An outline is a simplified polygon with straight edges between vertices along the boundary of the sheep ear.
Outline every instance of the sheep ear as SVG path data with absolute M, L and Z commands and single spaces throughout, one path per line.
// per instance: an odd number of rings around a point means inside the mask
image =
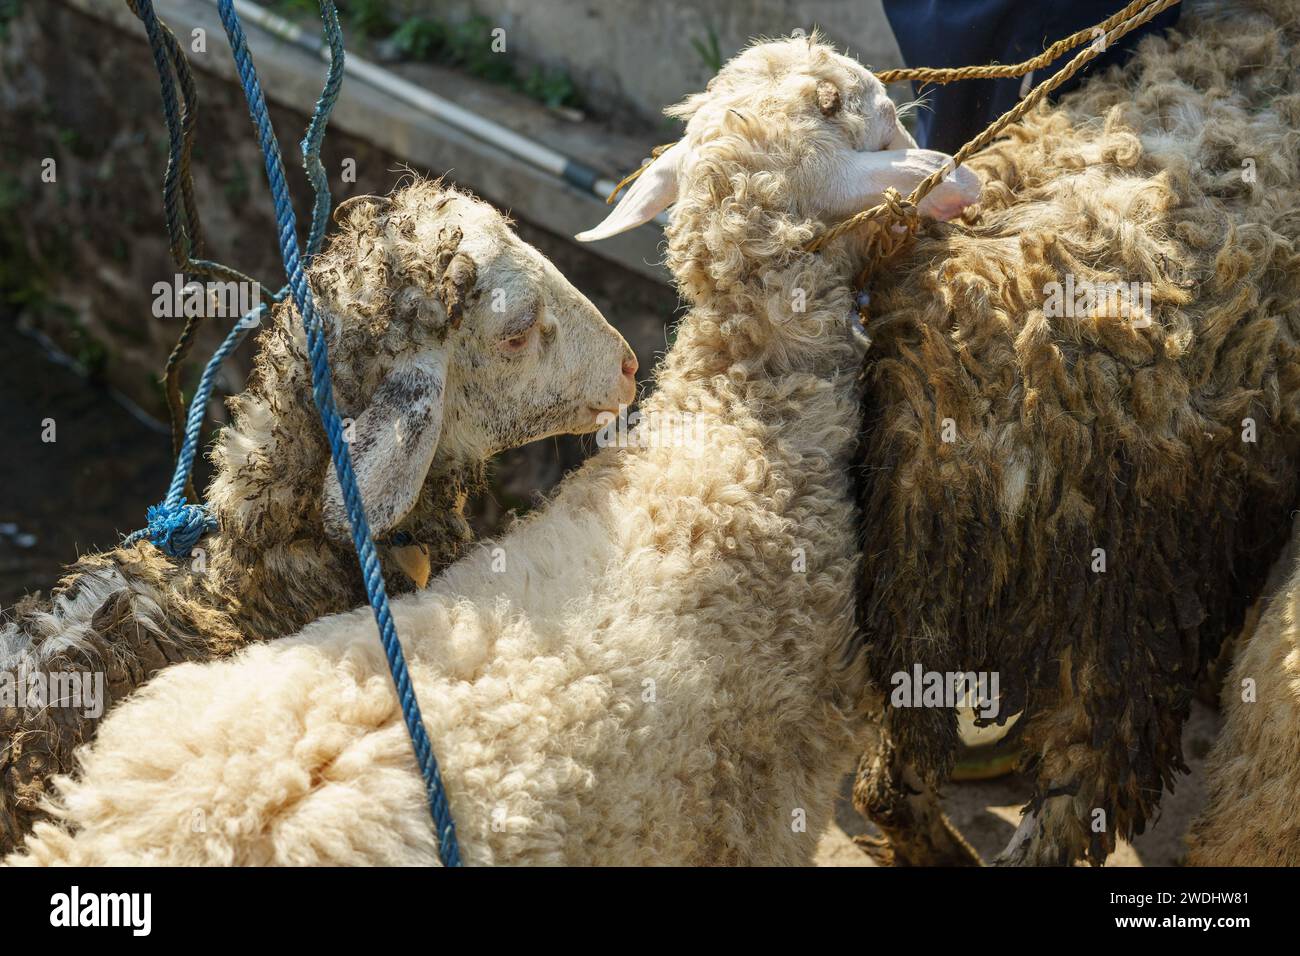
M 435 454 L 443 422 L 446 358 L 440 352 L 398 365 L 386 377 L 363 412 L 345 428 L 357 483 L 372 534 L 378 537 L 392 531 L 410 511 L 417 500 Z M 326 533 L 337 541 L 350 541 L 350 527 L 339 481 L 332 464 L 326 470 L 322 499 L 322 517 Z
M 682 170 L 687 148 L 679 141 L 655 159 L 641 173 L 604 221 L 594 228 L 578 234 L 574 237 L 584 243 L 608 238 L 648 222 L 674 202 L 677 197 L 679 175 Z
M 854 152 L 845 154 L 840 169 L 827 184 L 827 214 L 835 217 L 850 215 L 879 201 L 887 188 L 893 187 L 905 196 L 932 173 L 953 161 L 947 154 L 925 149 L 898 149 L 872 152 Z M 946 178 L 923 199 L 918 208 L 922 215 L 939 220 L 955 218 L 966 206 L 978 202 L 981 185 L 977 176 L 964 166 L 949 172 Z
M 385 211 L 391 206 L 391 198 L 372 195 L 362 195 L 349 198 L 338 204 L 333 211 L 333 219 L 335 223 L 341 224 L 346 217 L 357 211 L 365 211 L 373 216 Z

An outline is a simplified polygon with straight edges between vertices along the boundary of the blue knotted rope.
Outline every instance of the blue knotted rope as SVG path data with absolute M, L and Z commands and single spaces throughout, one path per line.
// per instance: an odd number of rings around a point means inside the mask
M 446 800 L 439 769 L 428 738 L 390 612 L 384 582 L 353 471 L 348 444 L 344 439 L 342 423 L 334 402 L 326 339 L 322 323 L 316 314 L 297 245 L 295 216 L 288 193 L 282 160 L 266 107 L 265 100 L 232 0 L 219 0 L 218 5 L 263 154 L 268 181 L 274 198 L 281 253 L 291 292 L 305 329 L 313 379 L 313 397 L 323 423 L 343 495 L 364 580 L 410 737 L 425 781 L 428 800 L 439 839 L 439 852 L 445 865 L 458 866 L 460 862 L 454 823 Z M 332 63 L 343 64 L 343 48 L 333 38 L 341 33 L 332 2 L 321 0 L 326 32 L 331 38 Z
M 221 364 L 259 322 L 267 307 L 262 304 L 245 316 L 235 325 L 207 364 L 189 408 L 184 440 L 167 495 L 163 502 L 147 509 L 147 527 L 128 536 L 123 543 L 128 545 L 146 537 L 157 547 L 173 558 L 188 556 L 204 533 L 216 530 L 217 521 L 204 504 L 186 504 L 184 491 L 193 467 L 207 403 Z M 146 4 L 152 0 L 139 0 Z
M 200 505 L 187 505 L 182 497 L 175 506 L 159 505 L 149 506 L 147 510 L 147 527 L 145 531 L 154 543 L 169 554 L 188 554 L 204 534 L 215 529 L 215 522 L 208 511 Z

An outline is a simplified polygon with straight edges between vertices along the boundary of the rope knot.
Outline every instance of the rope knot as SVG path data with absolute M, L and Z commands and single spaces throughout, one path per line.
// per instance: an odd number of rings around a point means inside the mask
M 859 277 L 858 286 L 863 287 L 868 277 L 885 261 L 889 259 L 906 245 L 920 226 L 920 218 L 917 208 L 917 202 L 911 197 L 903 197 L 894 187 L 885 189 L 881 203 L 864 213 L 860 225 L 863 229 L 863 250 L 864 264 Z
M 915 216 L 916 205 L 905 197 L 894 187 L 887 187 L 883 194 L 881 206 L 891 215 L 901 220 L 910 215 Z
M 201 537 L 210 531 L 216 530 L 217 522 L 204 505 L 188 505 L 183 497 L 176 505 L 165 503 L 148 507 L 146 535 L 155 546 L 171 557 L 187 557 Z
M 874 211 L 875 215 L 871 217 L 878 225 L 880 231 L 886 235 L 887 255 L 905 243 L 919 227 L 920 219 L 917 205 L 919 201 L 902 195 L 892 186 L 885 190 L 880 204 Z

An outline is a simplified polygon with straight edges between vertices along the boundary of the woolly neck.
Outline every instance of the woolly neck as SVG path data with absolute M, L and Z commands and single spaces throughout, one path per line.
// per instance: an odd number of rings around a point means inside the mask
M 861 361 L 861 350 L 853 341 L 849 322 L 855 239 L 846 237 L 813 254 L 804 250 L 823 226 L 788 210 L 783 174 L 769 170 L 753 171 L 722 161 L 695 166 L 697 174 L 684 188 L 667 231 L 668 251 L 666 261 L 691 309 L 681 322 L 675 351 L 691 342 L 692 355 L 673 362 L 689 375 L 735 374 L 737 368 L 776 379 L 792 371 L 811 372 L 825 378 Z
M 224 602 L 247 639 L 269 639 L 287 634 L 322 616 L 351 609 L 365 601 L 364 584 L 351 540 L 330 540 L 323 531 L 321 500 L 326 475 L 333 465 L 310 391 L 310 376 L 298 338 L 277 325 L 262 335 L 256 367 L 244 391 L 231 400 L 232 419 L 212 452 L 216 472 L 206 495 L 219 527 L 203 544 L 207 552 L 207 572 L 196 576 L 209 600 Z M 480 461 L 435 459 L 415 506 L 394 531 L 427 549 L 434 574 L 453 561 L 472 537 L 463 510 L 469 495 L 483 484 L 484 464 Z M 389 593 L 409 592 L 414 584 L 392 558 L 392 547 L 380 541 L 377 548 Z

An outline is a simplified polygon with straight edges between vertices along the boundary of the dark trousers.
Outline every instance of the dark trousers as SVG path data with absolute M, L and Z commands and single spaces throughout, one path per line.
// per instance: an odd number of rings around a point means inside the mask
M 1095 24 L 1121 9 L 1127 0 L 882 0 L 907 67 L 945 67 L 1020 62 L 1041 53 L 1050 43 Z M 1018 102 L 1022 78 L 968 80 L 913 89 L 929 104 L 918 111 L 915 137 L 922 147 L 953 153 Z M 1062 93 L 1109 67 L 1123 62 L 1140 39 L 1150 32 L 1162 32 L 1177 22 L 1180 6 L 1176 6 L 1116 42 L 1055 93 Z M 1033 74 L 1030 83 L 1035 84 L 1058 71 L 1084 47 L 1080 47 Z

